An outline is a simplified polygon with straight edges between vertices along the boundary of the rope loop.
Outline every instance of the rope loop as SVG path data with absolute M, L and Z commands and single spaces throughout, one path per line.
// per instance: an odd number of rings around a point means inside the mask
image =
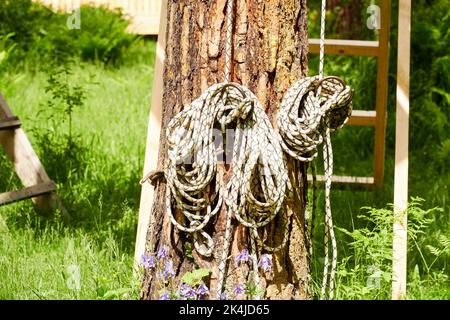
M 214 241 L 204 230 L 213 216 L 217 214 L 224 201 L 240 223 L 252 229 L 263 227 L 273 220 L 281 208 L 284 201 L 288 179 L 282 152 L 280 135 L 272 128 L 270 121 L 255 95 L 248 89 L 236 83 L 220 83 L 210 87 L 198 98 L 185 108 L 171 120 L 166 130 L 168 145 L 168 160 L 165 172 L 167 183 L 166 201 L 167 211 L 174 226 L 181 231 L 194 234 L 195 246 L 200 255 L 210 256 L 213 251 Z M 217 173 L 217 155 L 220 151 L 215 142 L 216 136 L 214 130 L 219 126 L 224 132 L 226 126 L 234 129 L 234 139 L 231 163 L 232 177 L 226 186 L 222 187 L 221 178 Z M 172 199 L 180 214 L 174 214 Z M 200 235 L 202 239 L 201 246 L 197 241 Z M 257 243 L 263 243 L 259 238 Z
M 287 92 L 282 102 L 278 116 L 278 126 L 279 132 L 282 138 L 282 147 L 284 151 L 292 157 L 300 161 L 309 162 L 315 159 L 318 153 L 318 146 L 322 144 L 325 132 L 327 127 L 333 131 L 342 127 L 348 120 L 352 111 L 352 106 L 351 102 L 353 93 L 349 86 L 346 85 L 344 81 L 337 77 L 326 77 L 320 80 L 319 76 L 305 78 L 294 84 Z

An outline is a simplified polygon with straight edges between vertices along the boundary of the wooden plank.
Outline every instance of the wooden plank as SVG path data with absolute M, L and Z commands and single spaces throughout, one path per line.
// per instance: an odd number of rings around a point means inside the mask
M 21 123 L 19 119 L 16 117 L 12 117 L 14 118 L 8 118 L 4 120 L 0 120 L 0 130 L 9 130 L 14 129 L 18 127 L 20 127 Z
M 374 187 L 374 178 L 372 177 L 366 177 L 346 176 L 332 176 L 332 183 L 338 187 L 340 186 L 356 188 L 370 188 Z M 326 182 L 325 181 L 325 177 L 321 175 L 317 175 L 319 176 L 316 176 L 317 182 L 322 183 Z M 312 175 L 308 175 L 308 181 L 311 182 L 312 180 Z
M 161 0 L 80 0 L 76 1 L 44 0 L 32 0 L 41 3 L 56 11 L 60 11 L 68 13 L 75 9 L 80 5 L 84 5 L 89 4 L 98 6 L 105 5 L 113 9 L 121 9 L 126 16 L 130 18 L 130 24 L 127 30 L 128 32 L 143 35 L 158 35 L 161 5 Z
M 16 172 L 22 183 L 26 187 L 30 187 L 51 181 L 41 163 L 22 128 L 17 128 L 14 130 L 0 131 L 0 144 L 2 144 L 7 155 L 13 164 Z M 60 209 L 62 214 L 65 219 L 69 219 L 68 213 L 55 193 L 33 198 L 33 202 L 40 208 L 46 210 L 56 208 Z M 0 121 L 12 118 L 15 116 L 2 95 L 0 93 Z
M 167 4 L 167 0 L 163 0 L 161 7 L 160 25 L 156 53 L 155 67 L 152 92 L 152 98 L 147 135 L 146 150 L 143 175 L 145 175 L 149 172 L 157 169 L 157 163 L 161 130 L 162 116 L 162 105 L 164 85 L 163 77 L 166 41 Z M 145 251 L 146 237 L 148 228 L 150 223 L 154 194 L 154 188 L 147 182 L 142 185 L 137 234 L 135 248 L 135 254 L 134 265 L 136 271 L 140 260 Z
M 378 58 L 377 73 L 376 109 L 377 116 L 376 120 L 375 131 L 374 158 L 374 175 L 376 187 L 381 187 L 383 183 L 384 179 L 385 150 L 386 138 L 387 109 L 388 95 L 388 83 L 389 61 L 389 48 L 390 26 L 391 4 L 391 0 L 382 0 L 380 4 L 381 6 L 381 27 L 379 35 L 380 53 Z
M 15 116 L 4 98 L 0 93 L 0 120 L 5 120 L 15 118 Z
M 47 182 L 43 183 L 37 185 L 25 188 L 20 190 L 1 193 L 0 196 L 0 206 L 3 205 L 34 197 L 43 195 L 51 193 L 56 191 L 56 184 L 52 181 Z
M 409 102 L 410 80 L 410 49 L 411 17 L 411 0 L 399 0 L 399 9 L 398 40 L 397 75 L 396 116 L 395 172 L 394 183 L 394 223 L 393 230 L 394 234 L 393 245 L 393 266 L 392 299 L 396 300 L 406 298 L 407 266 L 407 216 L 408 194 L 408 170 L 409 126 Z
M 379 41 L 350 40 L 331 39 L 325 39 L 325 50 L 326 54 L 350 55 L 357 56 L 379 56 Z M 309 52 L 315 54 L 319 53 L 320 47 L 319 42 L 320 44 L 320 39 L 309 39 Z
M 348 121 L 348 125 L 361 126 L 375 126 L 376 122 L 376 115 L 377 117 L 376 111 L 358 110 L 353 110 L 352 115 Z

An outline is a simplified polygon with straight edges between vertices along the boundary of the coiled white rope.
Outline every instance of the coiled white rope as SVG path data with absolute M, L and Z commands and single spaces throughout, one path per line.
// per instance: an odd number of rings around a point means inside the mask
M 323 42 L 324 32 L 321 32 L 321 76 L 301 79 L 289 89 L 284 98 L 278 118 L 279 135 L 274 129 L 255 95 L 248 89 L 238 84 L 230 83 L 232 43 L 232 22 L 233 0 L 228 0 L 227 11 L 227 28 L 225 56 L 225 82 L 213 85 L 171 120 L 166 131 L 168 146 L 168 159 L 164 173 L 166 180 L 166 207 L 172 223 L 178 230 L 193 234 L 195 248 L 200 255 L 209 256 L 213 253 L 214 241 L 204 229 L 220 209 L 224 200 L 226 204 L 226 226 L 222 254 L 220 258 L 217 298 L 222 294 L 231 237 L 231 213 L 243 225 L 249 228 L 254 285 L 259 286 L 259 277 L 257 263 L 258 251 L 274 252 L 284 246 L 288 238 L 286 221 L 282 243 L 275 247 L 266 246 L 258 230 L 271 222 L 282 209 L 287 189 L 291 189 L 282 149 L 297 160 L 311 162 L 317 155 L 317 147 L 325 140 L 327 146 L 324 150 L 326 184 L 325 269 L 328 273 L 328 232 L 331 238 L 333 249 L 333 261 L 330 279 L 330 299 L 332 297 L 336 256 L 336 247 L 329 203 L 329 190 L 331 186 L 332 164 L 332 154 L 329 132 L 342 126 L 351 114 L 351 92 L 348 86 L 336 77 L 323 78 Z M 217 156 L 219 151 L 214 144 L 214 129 L 218 126 L 223 130 L 229 125 L 237 127 L 231 162 L 232 176 L 224 190 L 221 177 L 217 173 Z M 174 205 L 180 214 L 171 211 Z M 323 280 L 326 286 L 326 273 Z M 315 208 L 313 202 L 313 218 Z M 322 20 L 324 26 L 324 12 Z
M 325 30 L 326 0 L 322 0 L 321 13 L 319 76 L 302 79 L 289 89 L 282 103 L 278 117 L 278 127 L 283 140 L 282 145 L 284 151 L 292 157 L 300 161 L 311 162 L 311 166 L 313 178 L 312 185 L 313 198 L 311 224 L 309 239 L 310 249 L 312 244 L 317 197 L 316 186 L 316 173 L 314 161 L 318 153 L 318 146 L 325 140 L 325 145 L 323 149 L 325 178 L 325 204 L 324 271 L 321 290 L 321 299 L 325 297 L 326 289 L 329 285 L 329 300 L 334 298 L 334 283 L 337 261 L 337 248 L 332 217 L 330 197 L 333 168 L 333 156 L 330 132 L 338 129 L 344 125 L 350 116 L 352 111 L 351 101 L 352 97 L 352 91 L 343 81 L 336 77 L 324 77 Z M 329 240 L 331 240 L 332 254 L 331 272 L 328 279 L 329 265 Z
M 333 230 L 333 225 L 329 198 L 331 186 L 332 166 L 333 161 L 331 147 L 331 141 L 327 139 L 331 130 L 336 130 L 342 127 L 347 121 L 351 114 L 352 108 L 351 104 L 352 94 L 350 87 L 337 77 L 327 77 L 320 80 L 319 76 L 305 78 L 294 84 L 287 92 L 283 100 L 277 120 L 279 132 L 282 138 L 282 149 L 290 156 L 300 161 L 311 162 L 317 157 L 319 145 L 325 140 L 324 152 L 325 186 L 325 211 L 325 263 L 322 290 L 324 294 L 328 279 L 328 238 L 331 238 L 333 259 L 330 277 L 330 298 L 333 298 L 335 268 L 337 259 L 336 243 Z M 313 220 L 315 213 L 315 194 L 313 194 Z M 315 182 L 315 170 L 313 166 L 313 182 Z M 313 239 L 311 233 L 309 241 Z M 315 226 L 312 222 L 311 229 Z
M 288 178 L 282 153 L 280 137 L 272 127 L 269 119 L 256 97 L 249 89 L 234 83 L 221 83 L 212 86 L 170 121 L 166 133 L 168 140 L 168 159 L 165 174 L 167 182 L 166 202 L 167 211 L 174 226 L 184 232 L 192 233 L 196 239 L 195 246 L 198 253 L 208 257 L 213 252 L 214 244 L 212 237 L 204 230 L 211 218 L 218 212 L 224 199 L 227 205 L 227 225 L 224 241 L 224 248 L 219 267 L 218 295 L 222 290 L 226 263 L 230 241 L 231 210 L 238 221 L 250 229 L 252 258 L 257 261 L 257 252 L 256 243 L 266 250 L 275 250 L 264 245 L 258 233 L 258 229 L 270 223 L 280 210 L 284 201 Z M 222 128 L 232 124 L 236 126 L 236 132 L 231 163 L 232 176 L 225 190 L 221 190 L 221 178 L 217 173 L 217 151 L 214 141 L 214 131 L 217 126 Z M 176 207 L 182 214 L 181 221 L 177 220 L 172 211 L 172 198 Z M 259 282 L 257 271 L 254 275 L 255 283 Z

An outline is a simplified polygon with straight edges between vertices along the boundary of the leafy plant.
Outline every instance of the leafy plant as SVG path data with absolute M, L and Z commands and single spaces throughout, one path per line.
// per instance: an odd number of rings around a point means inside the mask
M 10 33 L 5 36 L 0 36 L 0 72 L 4 69 L 11 54 L 15 48 L 17 44 L 15 43 L 10 43 L 10 39 L 15 35 L 14 33 Z
M 200 268 L 184 274 L 181 280 L 184 283 L 193 287 L 199 285 L 203 282 L 203 279 L 209 276 L 212 270 L 203 268 Z
M 14 34 L 11 38 L 18 46 L 13 57 L 18 64 L 26 60 L 31 60 L 41 65 L 49 64 L 49 58 L 58 62 L 68 58 L 87 61 L 98 62 L 106 64 L 118 64 L 123 62 L 126 55 L 137 41 L 137 37 L 127 32 L 129 21 L 120 10 L 112 10 L 105 7 L 95 7 L 84 4 L 80 9 L 80 29 L 68 29 L 67 22 L 71 15 L 60 12 L 56 13 L 44 6 L 29 0 L 4 1 L 0 2 L 0 34 Z
M 73 75 L 70 61 L 67 61 L 60 66 L 56 66 L 52 71 L 49 71 L 48 83 L 44 91 L 51 94 L 47 104 L 47 111 L 50 118 L 60 115 L 63 122 L 68 122 L 68 127 L 67 135 L 70 145 L 73 140 L 73 115 L 75 111 L 83 107 L 86 96 L 84 88 L 78 84 L 74 84 L 70 77 Z
M 84 105 L 86 98 L 86 90 L 74 80 L 74 75 L 72 69 L 73 61 L 67 60 L 59 64 L 52 64 L 53 67 L 46 69 L 47 77 L 47 84 L 44 91 L 50 95 L 46 103 L 42 104 L 37 116 L 43 119 L 33 130 L 43 155 L 44 163 L 49 170 L 50 175 L 58 182 L 66 182 L 74 172 L 72 171 L 76 168 L 84 161 L 88 153 L 88 148 L 81 140 L 80 135 L 75 133 L 73 129 L 74 115 L 80 112 Z M 44 129 L 40 127 L 44 121 L 52 124 Z
M 392 226 L 394 221 L 393 206 L 385 209 L 364 208 L 368 213 L 357 217 L 366 222 L 366 227 L 350 231 L 344 228 L 337 228 L 350 239 L 349 245 L 350 251 L 338 264 L 336 293 L 339 299 L 390 299 L 392 272 L 392 247 L 393 237 Z M 422 248 L 418 245 L 424 236 L 425 231 L 434 220 L 430 216 L 442 210 L 435 208 L 426 210 L 422 209 L 423 200 L 419 198 L 412 198 L 407 210 L 408 216 L 408 251 L 412 254 L 417 250 L 422 257 Z M 450 241 L 447 237 L 441 237 L 439 248 L 427 246 L 428 250 L 432 250 L 437 259 L 443 255 L 448 253 Z M 423 258 L 423 265 L 426 270 L 425 276 L 430 279 L 439 278 L 438 273 L 431 268 L 436 260 L 429 263 Z M 415 271 L 411 280 L 411 286 L 414 286 L 414 281 L 418 279 L 417 275 L 419 271 Z M 419 268 L 416 264 L 415 268 Z

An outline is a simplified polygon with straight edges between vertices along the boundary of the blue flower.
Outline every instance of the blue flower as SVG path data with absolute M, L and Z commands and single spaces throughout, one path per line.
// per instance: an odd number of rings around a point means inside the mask
M 233 290 L 234 295 L 237 296 L 243 295 L 245 292 L 245 287 L 242 285 L 240 284 L 236 286 Z
M 227 292 L 225 291 L 223 292 L 222 292 L 220 296 L 220 300 L 227 300 L 228 298 Z
M 155 259 L 154 255 L 149 255 L 144 254 L 141 258 L 141 265 L 145 268 L 154 268 L 155 266 Z
M 166 246 L 161 246 L 158 251 L 157 255 L 157 259 L 159 260 L 164 259 L 168 257 L 168 247 Z
M 175 276 L 175 272 L 173 268 L 173 261 L 171 260 L 166 260 L 164 264 L 164 270 L 162 274 L 164 279 L 167 280 Z
M 243 249 L 240 254 L 237 256 L 235 260 L 237 265 L 239 266 L 242 262 L 246 262 L 250 261 L 250 258 L 249 253 L 247 249 Z
M 268 272 L 270 272 L 272 269 L 272 256 L 267 254 L 263 254 L 260 259 L 259 264 L 259 265 L 263 271 Z
M 207 286 L 203 284 L 201 284 L 197 289 L 197 295 L 202 296 L 204 296 L 209 294 L 209 290 Z
M 182 299 L 195 299 L 197 298 L 197 294 L 195 290 L 190 286 L 186 284 L 182 284 L 180 290 L 180 294 Z
M 161 295 L 160 294 L 159 300 L 170 300 L 170 296 L 169 293 L 165 293 Z

